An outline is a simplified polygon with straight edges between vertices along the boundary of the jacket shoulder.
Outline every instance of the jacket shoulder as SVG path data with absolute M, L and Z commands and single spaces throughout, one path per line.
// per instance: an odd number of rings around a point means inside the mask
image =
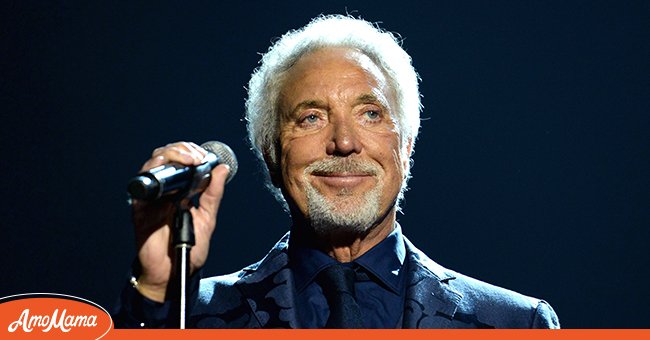
M 287 247 L 289 234 L 286 234 L 271 250 L 263 259 L 236 272 L 226 275 L 205 278 L 200 281 L 196 302 L 192 311 L 192 316 L 196 326 L 200 328 L 256 328 L 270 326 L 285 326 L 284 321 L 274 317 L 278 309 L 284 308 L 283 302 L 291 300 L 286 296 L 289 289 L 290 275 L 286 267 L 288 263 Z
M 497 328 L 559 328 L 559 322 L 556 314 L 552 308 L 546 301 L 518 293 L 511 290 L 496 286 L 459 273 L 454 272 L 455 279 L 449 281 L 449 285 L 463 295 L 456 313 L 455 318 L 471 317 L 487 325 L 491 325 Z
M 452 327 L 457 326 L 470 325 L 486 328 L 559 328 L 559 322 L 556 314 L 552 308 L 546 301 L 528 296 L 467 276 L 446 268 L 433 261 L 405 238 L 406 245 L 410 260 L 417 270 L 424 272 L 434 278 L 445 291 L 453 292 L 458 297 L 454 312 L 449 315 Z
M 201 279 L 195 303 L 192 309 L 192 314 L 191 319 L 194 327 L 199 328 L 248 328 L 255 321 L 246 302 L 246 300 L 237 288 L 235 284 L 246 273 L 242 270 L 231 274 L 212 277 Z

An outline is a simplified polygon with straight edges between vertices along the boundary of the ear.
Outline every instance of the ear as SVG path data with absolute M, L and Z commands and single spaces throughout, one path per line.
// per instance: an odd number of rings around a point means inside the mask
M 282 182 L 281 176 L 281 172 L 278 166 L 273 163 L 269 150 L 265 150 L 263 156 L 272 184 L 279 189 Z M 280 159 L 279 158 L 278 152 L 276 152 L 276 160 Z

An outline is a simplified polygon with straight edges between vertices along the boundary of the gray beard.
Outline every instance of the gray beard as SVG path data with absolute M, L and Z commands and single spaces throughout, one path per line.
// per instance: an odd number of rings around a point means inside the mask
M 310 165 L 305 172 L 305 190 L 308 206 L 309 219 L 316 236 L 320 238 L 326 238 L 337 235 L 360 235 L 365 233 L 375 225 L 380 216 L 380 199 L 384 182 L 380 179 L 377 186 L 360 196 L 354 195 L 347 190 L 343 189 L 332 199 L 326 197 L 309 183 L 306 175 L 315 169 L 334 169 L 341 168 L 346 170 L 359 167 L 378 175 L 382 172 L 375 164 L 361 164 L 357 162 L 341 161 L 323 161 Z

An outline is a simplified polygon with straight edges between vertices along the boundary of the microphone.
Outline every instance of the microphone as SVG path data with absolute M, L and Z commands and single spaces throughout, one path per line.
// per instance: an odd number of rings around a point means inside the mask
M 208 151 L 202 164 L 195 166 L 188 166 L 176 163 L 165 164 L 141 173 L 129 181 L 127 191 L 131 198 L 151 201 L 159 199 L 164 196 L 192 197 L 196 194 L 204 191 L 210 183 L 211 178 L 210 171 L 220 164 L 226 164 L 230 166 L 230 170 L 226 182 L 227 183 L 233 178 L 237 171 L 238 167 L 238 163 L 235 155 L 231 148 L 225 144 L 217 141 L 209 141 L 200 146 Z

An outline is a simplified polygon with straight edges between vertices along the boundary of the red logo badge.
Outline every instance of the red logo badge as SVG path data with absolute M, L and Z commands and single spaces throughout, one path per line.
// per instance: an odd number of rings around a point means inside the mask
M 99 339 L 106 335 L 113 326 L 112 320 L 109 314 L 104 308 L 93 302 L 77 297 L 62 294 L 44 293 L 32 293 L 30 294 L 21 294 L 0 298 L 0 338 L 7 339 L 64 338 L 83 339 Z

